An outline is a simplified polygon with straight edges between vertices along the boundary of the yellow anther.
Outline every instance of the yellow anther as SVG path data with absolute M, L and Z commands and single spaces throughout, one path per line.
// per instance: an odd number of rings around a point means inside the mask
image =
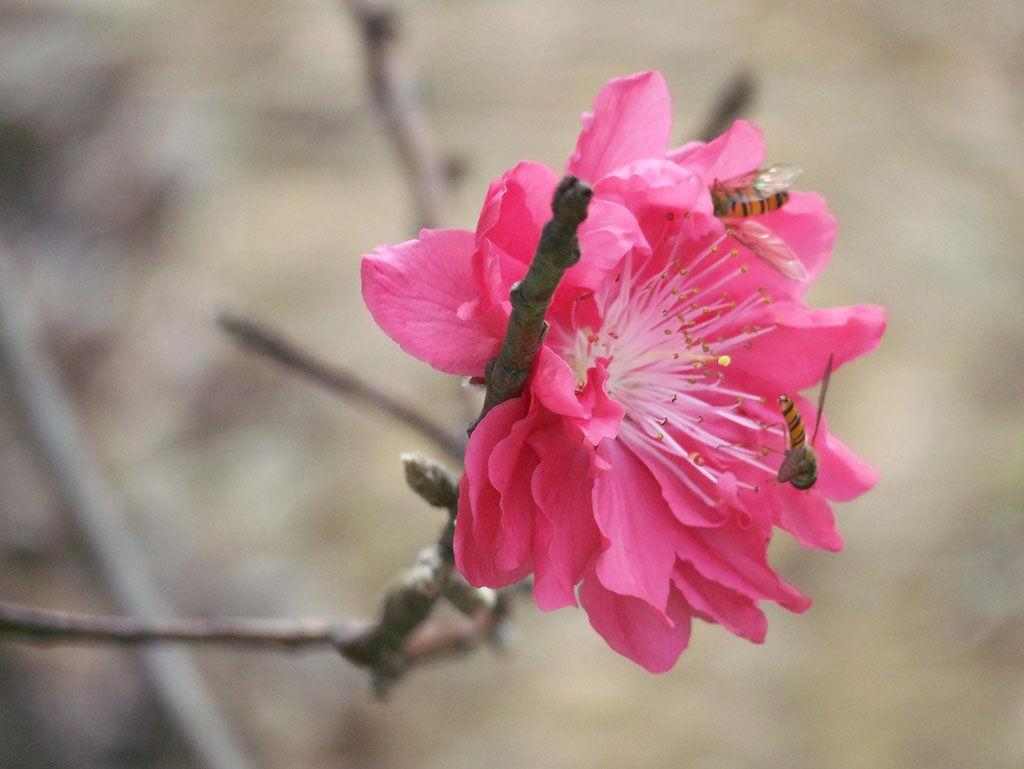
M 723 355 L 718 358 L 718 364 L 724 367 L 729 366 L 731 362 L 731 357 L 728 355 Z

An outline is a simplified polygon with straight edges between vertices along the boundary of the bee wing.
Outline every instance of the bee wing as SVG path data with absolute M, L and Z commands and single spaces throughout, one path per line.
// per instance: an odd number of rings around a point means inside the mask
M 732 229 L 732 235 L 738 242 L 746 247 L 762 261 L 786 277 L 798 281 L 806 281 L 810 278 L 806 269 L 786 242 L 758 222 L 750 219 L 745 219 Z
M 780 483 L 784 483 L 788 482 L 797 475 L 801 459 L 797 456 L 798 452 L 790 450 L 786 453 L 777 475 L 777 479 Z
M 811 443 L 813 445 L 817 436 L 823 410 L 823 406 L 829 383 L 834 359 L 834 354 L 830 354 L 823 377 L 818 403 L 815 427 Z
M 750 185 L 767 196 L 787 191 L 802 173 L 802 168 L 796 165 L 787 163 L 780 163 L 760 170 L 755 173 Z
M 733 190 L 751 188 L 761 171 L 756 169 L 725 180 L 715 180 L 711 186 L 711 190 L 720 194 L 728 193 Z

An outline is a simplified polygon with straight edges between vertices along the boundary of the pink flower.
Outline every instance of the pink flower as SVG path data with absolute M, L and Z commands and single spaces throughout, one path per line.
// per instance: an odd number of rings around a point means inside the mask
M 777 399 L 791 394 L 805 422 L 813 425 L 816 409 L 795 392 L 819 382 L 830 353 L 838 366 L 875 348 L 885 327 L 884 311 L 873 306 L 810 310 L 801 299 L 808 284 L 787 279 L 751 255 L 713 214 L 709 185 L 761 167 L 765 150 L 759 130 L 740 120 L 718 139 L 667 152 L 672 114 L 662 75 L 643 73 L 609 82 L 599 94 L 565 170 L 591 183 L 596 193 L 579 234 L 583 259 L 566 273 L 548 312 L 550 329 L 522 396 L 498 405 L 478 424 L 467 447 L 455 541 L 457 567 L 473 585 L 502 586 L 534 574 L 534 597 L 544 611 L 578 603 L 610 646 L 653 672 L 670 668 L 687 644 L 693 616 L 759 643 L 767 625 L 758 603 L 769 600 L 801 613 L 811 602 L 772 571 L 765 552 L 775 525 L 808 546 L 838 551 L 842 545 L 828 502 L 850 500 L 875 485 L 877 474 L 829 433 L 824 419 L 816 443 L 820 480 L 807 492 L 775 481 L 785 443 Z M 380 248 L 363 259 L 363 295 L 378 324 L 405 350 L 445 372 L 479 377 L 500 346 L 509 314 L 509 288 L 524 275 L 546 220 L 558 175 L 542 165 L 523 162 L 490 185 L 476 231 L 424 230 L 417 240 Z M 794 192 L 784 207 L 756 218 L 793 250 L 812 279 L 824 268 L 834 239 L 835 223 L 818 195 Z

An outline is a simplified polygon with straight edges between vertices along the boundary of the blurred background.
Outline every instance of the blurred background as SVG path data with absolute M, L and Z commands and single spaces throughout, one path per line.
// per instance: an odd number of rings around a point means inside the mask
M 880 349 L 834 376 L 827 405 L 832 430 L 882 471 L 877 490 L 836 510 L 847 547 L 837 555 L 802 550 L 780 533 L 772 561 L 816 603 L 803 617 L 769 606 L 768 642 L 759 647 L 697 622 L 691 646 L 671 672 L 654 677 L 608 649 L 579 610 L 542 613 L 520 600 L 513 647 L 416 670 L 381 704 L 361 673 L 336 656 L 213 648 L 190 650 L 253 769 L 341 767 L 780 767 L 1020 767 L 1024 761 L 1024 301 L 1020 246 L 1024 239 L 1024 8 L 1018 0 L 817 2 L 396 2 L 402 48 L 416 72 L 438 150 L 464 170 L 449 198 L 447 225 L 472 229 L 488 182 L 523 158 L 562 167 L 595 93 L 610 77 L 660 68 L 672 89 L 678 142 L 694 137 L 733 74 L 747 69 L 757 80 L 750 116 L 764 128 L 772 161 L 794 161 L 806 169 L 800 187 L 823 192 L 841 225 L 833 260 L 808 296 L 818 306 L 875 303 L 888 307 L 890 324 Z M 6 278 L 39 348 L 56 366 L 97 461 L 130 513 L 128 526 L 165 598 L 179 615 L 368 616 L 393 575 L 435 538 L 443 519 L 406 489 L 397 455 L 412 448 L 437 453 L 422 437 L 237 349 L 212 322 L 218 305 L 250 312 L 458 430 L 473 410 L 460 383 L 405 355 L 376 328 L 360 300 L 359 255 L 380 243 L 406 240 L 418 226 L 408 186 L 366 88 L 360 30 L 344 7 L 326 0 L 131 2 L 0 0 L 0 240 L 12 269 Z M 202 767 L 161 705 L 136 651 L 110 647 L 35 646 L 0 640 L 0 766 L 8 767 Z M 0 599 L 45 608 L 102 613 L 121 611 L 31 440 L 27 417 L 4 381 L 0 391 Z

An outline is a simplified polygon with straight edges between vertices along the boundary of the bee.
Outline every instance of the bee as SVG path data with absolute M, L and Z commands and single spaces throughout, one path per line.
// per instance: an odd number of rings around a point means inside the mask
M 715 180 L 709 190 L 712 199 L 714 215 L 726 221 L 728 234 L 766 264 L 788 278 L 805 282 L 809 276 L 803 265 L 786 242 L 759 223 L 748 218 L 776 210 L 788 201 L 790 187 L 803 171 L 794 164 L 777 164 L 766 168 L 755 170 L 724 181 Z
M 823 378 L 819 398 L 815 428 L 810 443 L 806 443 L 806 436 L 800 416 L 792 400 L 786 395 L 780 396 L 779 403 L 788 429 L 790 448 L 785 451 L 784 458 L 776 479 L 781 483 L 790 482 L 796 489 L 805 490 L 811 488 L 817 480 L 817 458 L 813 447 L 819 428 L 823 405 L 829 382 L 833 364 L 833 355 L 830 355 Z

